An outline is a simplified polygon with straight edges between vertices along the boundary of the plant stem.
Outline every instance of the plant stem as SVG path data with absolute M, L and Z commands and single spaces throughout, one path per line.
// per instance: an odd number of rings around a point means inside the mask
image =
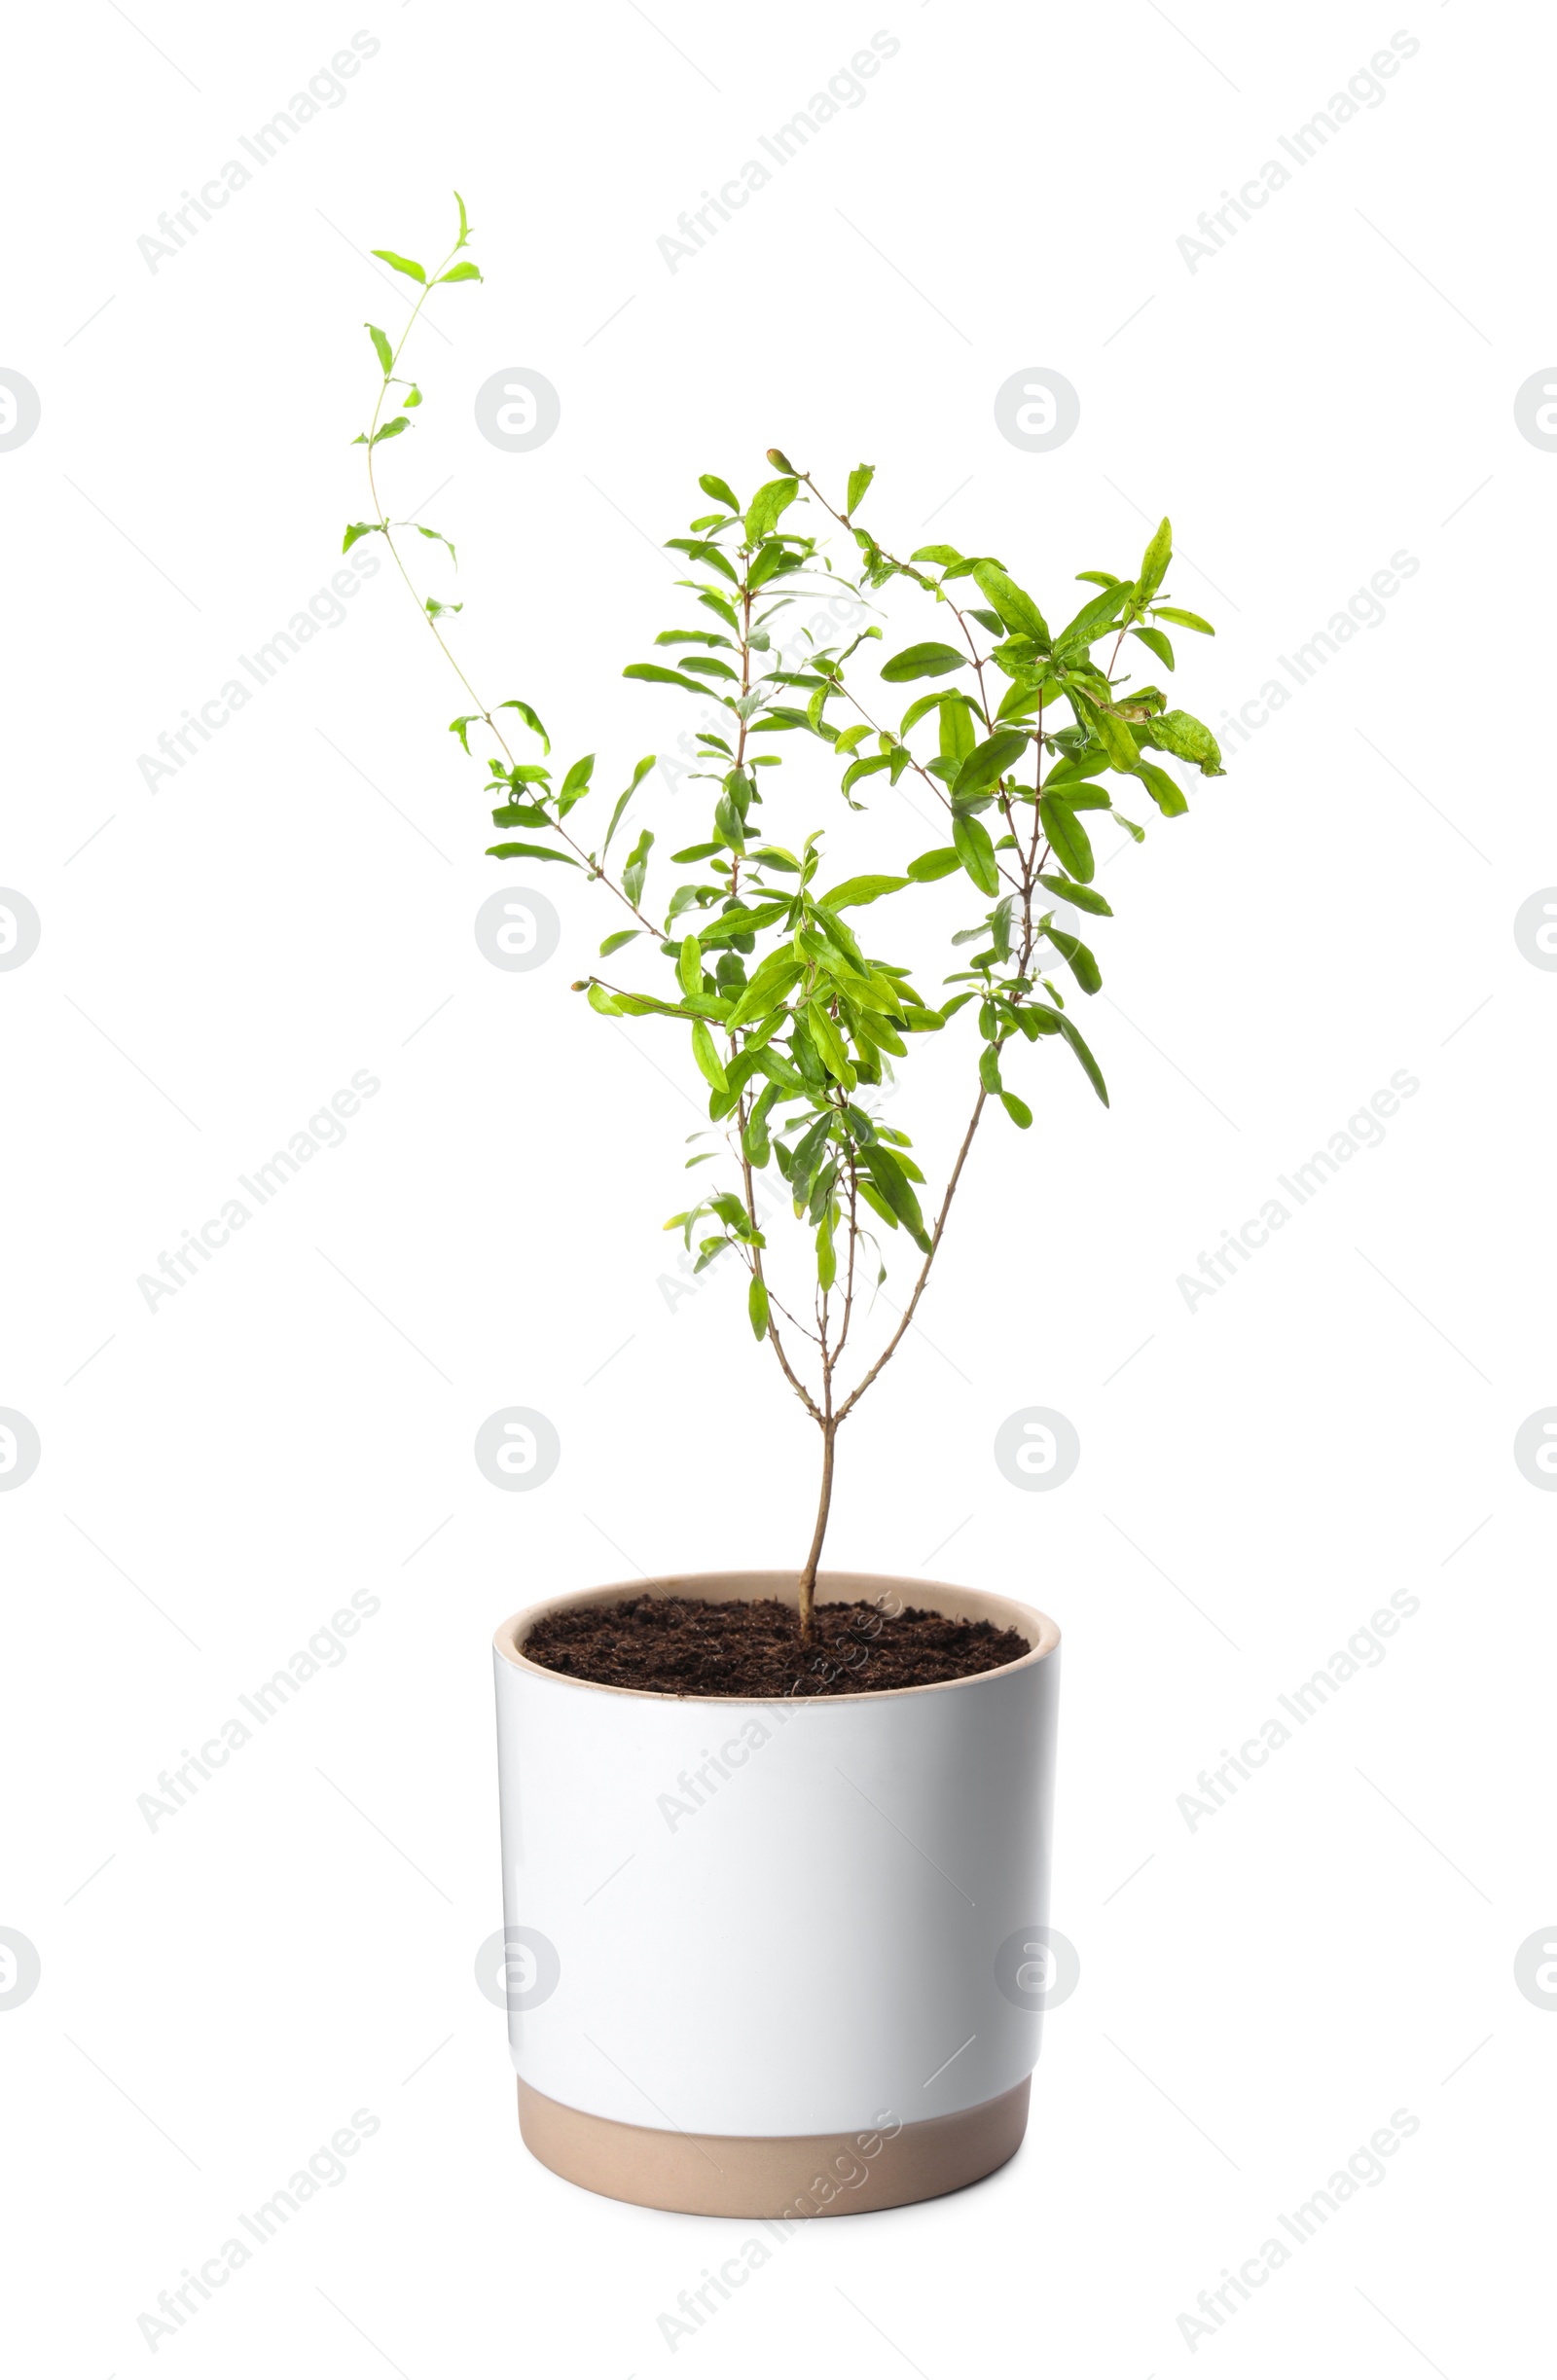
M 822 1421 L 823 1461 L 818 1505 L 812 1544 L 799 1579 L 800 1635 L 803 1643 L 809 1643 L 813 1639 L 815 1578 L 829 1517 L 833 1482 L 835 1442 L 839 1417 L 829 1415 Z

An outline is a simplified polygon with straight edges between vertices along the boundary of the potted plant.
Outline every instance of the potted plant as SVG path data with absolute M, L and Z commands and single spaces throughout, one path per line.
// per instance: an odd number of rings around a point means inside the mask
M 471 700 L 452 730 L 487 769 L 497 859 L 571 867 L 603 891 L 612 926 L 576 988 L 599 1013 L 682 1036 L 710 1118 L 691 1160 L 697 1195 L 671 1220 L 703 1267 L 731 1252 L 745 1272 L 752 1347 L 818 1435 L 819 1497 L 795 1566 L 658 1579 L 554 1596 L 495 1633 L 510 2029 L 525 2140 L 547 2165 L 595 2190 L 659 2207 L 784 2218 L 891 2205 L 956 2188 L 1003 2163 L 1021 2142 L 1041 2022 L 1059 1632 L 1043 1614 L 997 1592 L 821 1569 L 840 1436 L 914 1324 L 986 1119 L 1027 1131 L 1033 1074 L 1063 1048 L 1106 1105 L 1104 1080 L 1068 1005 L 1102 981 L 1079 919 L 1113 914 L 1095 883 L 1094 827 L 1143 838 L 1114 798 L 1128 790 L 1173 819 L 1188 805 L 1158 754 L 1222 774 L 1212 732 L 1124 667 L 1144 655 L 1173 671 L 1169 625 L 1211 633 L 1203 619 L 1163 599 L 1172 537 L 1164 520 L 1133 578 L 1083 570 L 1084 601 L 1058 631 L 998 559 L 934 543 L 900 559 L 862 519 L 873 469 L 851 470 L 840 502 L 777 449 L 750 497 L 706 472 L 699 513 L 668 546 L 685 560 L 681 614 L 623 674 L 696 701 L 707 825 L 689 830 L 683 797 L 667 870 L 645 812 L 653 754 L 604 802 L 589 756 L 559 770 L 539 711 L 524 697 L 486 702 L 447 644 L 447 603 L 419 592 L 377 482 L 379 448 L 407 430 L 421 397 L 400 363 L 432 288 L 475 278 L 462 201 L 454 249 L 432 272 L 392 251 L 375 252 L 420 288 L 398 346 L 369 325 L 382 379 L 365 442 L 372 513 L 344 540 L 380 535 Z M 851 811 L 909 775 L 944 822 L 939 842 L 900 863 L 904 811 L 885 812 L 881 867 L 831 882 L 821 825 L 784 827 L 778 771 L 793 751 L 809 755 Z M 937 1200 L 885 1094 L 923 1036 L 971 1027 L 972 1111 Z M 944 932 L 942 879 L 966 897 L 945 984 L 922 991 L 902 954 L 909 933 Z M 887 641 L 876 596 L 891 587 L 931 605 L 926 633 Z M 859 619 L 851 635 L 790 625 L 816 594 Z M 899 1255 L 908 1261 L 902 1305 L 880 1323 L 873 1295 Z

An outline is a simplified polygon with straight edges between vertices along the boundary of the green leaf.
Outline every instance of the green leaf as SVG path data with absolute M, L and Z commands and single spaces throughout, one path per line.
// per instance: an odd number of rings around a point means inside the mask
M 527 857 L 545 861 L 556 861 L 576 866 L 580 863 L 565 851 L 525 842 L 510 842 L 488 847 L 487 855 L 501 858 Z
M 710 1116 L 719 1121 L 738 1105 L 740 1095 L 757 1068 L 759 1054 L 748 1049 L 732 1058 L 726 1065 L 728 1092 L 719 1096 L 718 1106 L 710 1100 Z M 686 1004 L 690 1009 L 694 1004 L 689 1000 Z
M 392 369 L 393 355 L 391 344 L 384 332 L 376 325 L 369 323 L 364 326 L 368 328 L 372 342 L 380 364 L 384 378 L 387 379 Z
M 402 414 L 379 428 L 367 443 L 373 446 L 399 435 L 411 426 L 408 417 Z
M 1134 772 L 1139 756 L 1138 747 L 1130 726 L 1113 711 L 1100 707 L 1091 707 L 1091 719 L 1099 740 L 1114 767 Z
M 587 792 L 596 758 L 593 753 L 582 757 L 570 767 L 564 777 L 558 796 L 559 815 L 564 815 Z
M 815 1000 L 808 1004 L 807 1017 L 813 1040 L 829 1073 L 848 1088 L 854 1087 L 854 1072 L 850 1063 L 846 1046 L 833 1020 L 828 1016 L 820 1001 Z
M 974 750 L 976 732 L 974 707 L 965 696 L 950 694 L 941 698 L 940 706 L 938 749 L 940 760 L 954 765 L 953 773 L 963 764 Z
M 472 262 L 464 261 L 456 265 L 439 276 L 439 284 L 480 280 L 482 276 L 478 268 Z
M 1178 783 L 1166 771 L 1141 759 L 1135 774 L 1145 785 L 1162 814 L 1167 818 L 1186 814 L 1188 810 L 1187 798 Z
M 1158 748 L 1198 764 L 1203 774 L 1209 775 L 1223 775 L 1220 750 L 1214 737 L 1205 724 L 1183 710 L 1170 710 L 1141 724 L 1142 738 Z
M 1049 630 L 1034 601 L 993 561 L 979 561 L 971 571 L 975 582 L 1009 631 L 1031 635 L 1038 645 L 1047 650 L 1050 644 Z
M 847 794 L 854 783 L 865 777 L 891 767 L 891 755 L 878 754 L 854 760 L 846 771 L 841 781 L 841 789 Z
M 978 1069 L 982 1088 L 991 1096 L 998 1096 L 1002 1088 L 1000 1078 L 997 1049 L 992 1044 L 987 1042 L 980 1054 Z
M 875 466 L 862 464 L 850 471 L 846 503 L 846 514 L 851 517 L 862 500 L 875 475 Z
M 1084 884 L 1090 883 L 1095 873 L 1095 860 L 1089 838 L 1070 808 L 1057 795 L 1046 792 L 1040 798 L 1040 821 L 1049 845 L 1070 877 Z
M 953 873 L 961 865 L 960 854 L 957 848 L 944 847 L 923 854 L 908 864 L 908 874 L 915 883 L 927 883 L 939 880 Z
M 1094 995 L 1101 988 L 1102 978 L 1095 957 L 1091 951 L 1075 937 L 1051 924 L 1046 929 L 1048 938 L 1061 953 L 1083 992 Z
M 639 928 L 622 929 L 607 936 L 599 946 L 599 956 L 608 956 L 639 935 L 644 929 Z
M 528 703 L 519 699 L 510 699 L 498 704 L 498 710 L 511 709 L 516 711 L 542 742 L 543 751 L 549 754 L 551 748 L 549 738 L 537 714 Z
M 944 703 L 963 709 L 971 715 L 975 709 L 971 697 L 963 692 L 933 690 L 914 700 L 904 713 L 898 731 L 899 736 L 906 738 L 914 726 Z M 859 737 L 869 732 L 868 727 L 850 731 Z
M 348 552 L 352 546 L 359 538 L 372 533 L 381 533 L 385 524 L 381 523 L 357 522 L 348 525 L 344 538 L 342 549 L 343 553 Z
M 930 1244 L 917 1198 L 897 1160 L 876 1139 L 859 1153 L 873 1183 L 894 1215 L 906 1226 L 920 1246 L 927 1252 Z
M 1056 639 L 1055 650 L 1057 656 L 1068 656 L 1086 649 L 1116 623 L 1132 593 L 1128 582 L 1120 582 L 1088 602 Z
M 1032 699 L 1041 683 L 1037 673 L 1050 663 L 1032 637 L 1024 634 L 1011 634 L 995 646 L 989 659 Z M 987 616 L 996 621 L 996 631 L 1001 625 L 993 613 Z M 1066 657 L 1074 660 L 1075 655 Z
M 619 798 L 614 810 L 601 849 L 602 858 L 608 849 L 616 828 L 630 801 L 646 775 L 654 766 L 656 754 L 650 753 L 639 760 L 634 769 L 632 782 Z
M 856 976 L 863 982 L 871 972 L 852 932 L 831 907 L 817 905 L 798 936 L 800 948 L 820 960 L 833 973 L 837 973 L 836 958 L 841 956 L 851 979 Z M 849 986 L 851 996 L 858 996 L 851 979 Z
M 714 827 L 724 846 L 739 854 L 744 852 L 744 822 L 741 810 L 729 791 L 720 794 L 715 811 Z
M 702 474 L 698 483 L 702 490 L 722 504 L 731 513 L 740 513 L 742 509 L 740 502 L 729 486 L 724 480 L 713 474 Z
M 768 483 L 757 491 L 746 511 L 744 524 L 748 543 L 755 546 L 774 531 L 778 520 L 798 494 L 798 478 L 785 476 Z
M 712 567 L 734 587 L 739 584 L 736 571 L 726 556 L 717 544 L 706 540 L 680 538 L 671 538 L 665 541 L 668 549 L 684 552 L 692 559 Z
M 860 1012 L 857 1017 L 854 1029 L 857 1037 L 871 1048 L 884 1049 L 893 1056 L 905 1055 L 906 1046 L 892 1026 L 887 1024 L 880 1014 Z
M 753 1274 L 748 1286 L 748 1316 L 754 1335 L 759 1342 L 767 1337 L 769 1326 L 769 1304 L 768 1293 L 761 1278 Z
M 865 1202 L 889 1228 L 895 1231 L 898 1227 L 898 1219 L 883 1196 L 867 1178 L 859 1177 L 857 1183 L 859 1194 Z
M 633 1016 L 662 1015 L 685 1021 L 688 1017 L 701 1011 L 713 1014 L 722 1009 L 723 1003 L 714 1003 L 706 999 L 699 1002 L 696 1010 L 687 1000 L 674 1005 L 640 994 L 623 992 L 616 994 L 622 1014 Z
M 793 1153 L 792 1184 L 798 1197 L 809 1182 L 822 1161 L 824 1149 L 830 1134 L 833 1110 L 827 1106 L 809 1126 L 796 1144 Z
M 933 544 L 916 550 L 909 559 L 915 562 L 930 562 L 946 569 L 961 562 L 964 559 L 958 550 L 946 544 Z
M 694 678 L 658 665 L 639 664 L 627 666 L 622 672 L 624 678 L 672 685 L 707 698 L 710 690 Z
M 1064 788 L 1066 799 L 1074 799 L 1073 787 L 1076 782 L 1106 773 L 1110 765 L 1107 755 L 1100 750 L 1090 748 L 1078 755 L 1064 757 L 1056 762 L 1045 780 L 1046 787 L 1058 793 Z
M 922 677 L 942 675 L 966 665 L 967 656 L 943 643 L 926 641 L 910 647 L 883 664 L 880 674 L 886 682 L 899 683 Z
M 774 1086 L 777 1096 L 785 1100 L 803 1098 L 808 1093 L 805 1077 L 770 1047 L 766 1046 L 759 1051 L 759 1065 Z
M 748 908 L 742 905 L 724 914 L 701 931 L 700 940 L 705 951 L 734 941 L 743 936 L 755 934 L 788 914 L 790 904 L 788 896 Z
M 906 877 L 880 875 L 861 875 L 848 880 L 843 883 L 820 896 L 821 906 L 836 911 L 851 906 L 864 906 L 904 886 L 911 881 Z
M 963 760 L 952 787 L 954 803 L 989 789 L 1018 761 L 1029 743 L 1029 736 L 1024 730 L 1006 729 L 997 732 L 977 747 Z
M 696 935 L 688 935 L 683 939 L 677 960 L 677 975 L 683 991 L 688 995 L 701 994 L 703 988 L 702 945 Z
M 457 557 L 453 542 L 441 533 L 432 528 L 418 523 L 415 523 L 418 533 L 430 540 L 443 543 L 449 551 L 453 564 L 457 570 Z
M 456 248 L 467 244 L 470 229 L 465 203 L 459 193 L 454 191 L 459 219 Z
M 832 1287 L 836 1279 L 837 1265 L 830 1215 L 824 1214 L 815 1231 L 815 1250 L 818 1286 L 825 1291 Z
M 422 266 L 392 251 L 386 250 L 373 250 L 373 254 L 388 264 L 395 270 L 425 286 L 426 274 Z
M 1176 665 L 1174 651 L 1170 640 L 1165 633 L 1151 628 L 1139 626 L 1132 629 L 1130 632 L 1136 638 L 1145 644 L 1159 662 L 1171 672 L 1175 670 Z
M 1145 549 L 1141 571 L 1135 589 L 1135 598 L 1138 608 L 1143 609 L 1162 583 L 1172 559 L 1172 533 L 1170 521 L 1165 516 Z
M 742 1136 L 742 1148 L 751 1165 L 759 1171 L 765 1168 L 771 1155 L 771 1140 L 769 1119 L 773 1106 L 782 1094 L 779 1084 L 770 1082 L 749 1111 Z
M 1085 1070 L 1101 1102 L 1106 1107 L 1110 1104 L 1105 1083 L 1096 1061 L 1082 1036 L 1068 1018 L 1057 1011 L 1040 1011 L 1039 1014 L 1054 1014 L 1056 1021 L 1056 1028 L 1070 1047 Z
M 1008 1091 L 1002 1090 L 999 1095 L 1006 1113 L 1020 1129 L 1026 1130 L 1031 1127 L 1032 1120 L 1032 1111 L 1021 1099 Z
M 592 981 L 588 992 L 588 1005 L 597 1013 L 610 1017 L 616 1017 L 623 1013 L 617 1000 L 602 985 Z
M 1163 605 L 1154 605 L 1152 611 L 1153 619 L 1166 620 L 1174 624 L 1207 635 L 1214 636 L 1215 629 L 1199 615 L 1189 610 Z
M 693 1024 L 691 1035 L 693 1054 L 700 1070 L 714 1089 L 721 1091 L 728 1090 L 728 1080 L 720 1061 L 707 1024 L 700 1019 Z
M 992 896 L 997 891 L 999 879 L 992 841 L 987 829 L 978 818 L 958 815 L 953 819 L 954 850 L 967 874 L 981 890 Z
M 1052 875 L 1040 873 L 1036 881 L 1056 896 L 1092 915 L 1110 917 L 1114 914 L 1105 898 L 1090 884 Z
M 648 861 L 648 855 L 655 839 L 653 833 L 646 828 L 640 834 L 623 869 L 622 886 L 629 900 L 636 907 L 641 897 Z

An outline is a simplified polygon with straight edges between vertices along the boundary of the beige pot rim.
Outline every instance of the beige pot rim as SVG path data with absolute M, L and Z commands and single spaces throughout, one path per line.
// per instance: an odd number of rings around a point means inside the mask
M 757 1707 L 775 1698 L 761 1695 L 680 1696 L 645 1688 L 617 1686 L 566 1676 L 525 1658 L 522 1646 L 534 1625 L 553 1613 L 606 1604 L 640 1595 L 675 1595 L 706 1602 L 777 1599 L 798 1607 L 798 1586 L 795 1571 L 723 1569 L 636 1579 L 565 1592 L 534 1604 L 506 1619 L 493 1634 L 497 1656 L 524 1672 L 586 1693 L 655 1702 L 694 1701 Z M 816 1577 L 817 1603 L 878 1601 L 887 1592 L 949 1617 L 983 1620 L 1028 1637 L 1032 1649 L 1018 1661 L 963 1677 L 910 1687 L 886 1688 L 843 1697 L 807 1697 L 808 1701 L 856 1704 L 968 1691 L 1049 1658 L 1062 1641 L 1058 1624 L 1035 1607 L 992 1591 L 890 1574 L 823 1569 Z

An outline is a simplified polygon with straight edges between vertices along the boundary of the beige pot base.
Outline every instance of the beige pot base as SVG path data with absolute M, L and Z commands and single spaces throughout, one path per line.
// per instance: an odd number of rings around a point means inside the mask
M 657 2209 L 701 2215 L 792 2219 L 882 2210 L 945 2194 L 982 2179 L 1007 2161 L 1021 2145 L 1028 2117 L 1031 2076 L 1006 2093 L 964 2111 L 906 2123 L 892 2136 L 865 2130 L 828 2136 L 764 2137 L 701 2136 L 639 2127 L 572 2110 L 518 2080 L 520 2125 L 525 2145 L 538 2160 L 564 2179 L 599 2194 Z

